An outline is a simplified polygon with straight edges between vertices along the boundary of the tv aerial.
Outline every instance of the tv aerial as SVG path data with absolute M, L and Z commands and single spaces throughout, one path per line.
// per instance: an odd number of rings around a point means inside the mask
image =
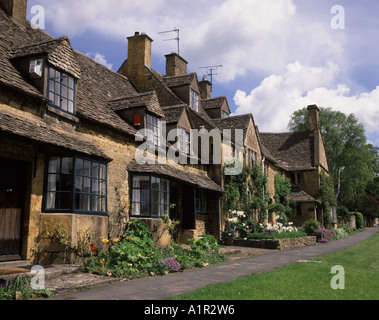
M 215 66 L 210 66 L 200 67 L 200 69 L 206 69 L 206 73 L 205 75 L 210 77 L 210 82 L 213 83 L 213 78 L 215 75 L 219 75 L 218 74 L 214 72 L 218 70 L 218 69 L 223 67 L 222 65 L 219 65 Z
M 165 41 L 171 41 L 175 40 L 177 41 L 178 55 L 180 55 L 180 30 L 175 27 L 173 30 L 166 31 L 160 32 L 157 33 L 159 34 L 163 34 L 167 33 L 176 32 L 177 36 L 176 38 L 162 40 Z

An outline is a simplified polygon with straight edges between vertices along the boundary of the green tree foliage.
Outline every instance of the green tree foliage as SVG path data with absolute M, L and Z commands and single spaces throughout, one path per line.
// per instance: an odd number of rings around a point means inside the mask
M 275 213 L 281 217 L 282 221 L 288 222 L 288 216 L 292 211 L 292 203 L 289 198 L 291 191 L 291 182 L 289 178 L 283 176 L 279 173 L 277 173 L 274 178 L 275 186 L 275 203 L 270 205 L 269 206 L 269 210 Z
M 356 195 L 361 195 L 365 194 L 367 186 L 375 177 L 375 171 L 378 167 L 378 149 L 368 144 L 365 134 L 364 126 L 360 124 L 354 114 L 347 115 L 341 112 L 335 111 L 330 108 L 320 108 L 320 123 L 331 174 L 334 180 L 334 184 L 337 195 L 339 201 L 343 203 L 347 201 Z M 309 126 L 307 109 L 304 108 L 295 112 L 292 116 L 288 126 L 290 130 L 297 131 L 308 130 Z

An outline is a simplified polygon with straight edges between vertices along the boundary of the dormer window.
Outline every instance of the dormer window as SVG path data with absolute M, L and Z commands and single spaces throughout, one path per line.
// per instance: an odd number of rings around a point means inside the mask
M 199 111 L 199 93 L 198 93 L 192 89 L 191 90 L 190 103 L 190 107 L 197 112 Z
M 149 114 L 146 114 L 145 119 L 146 123 L 147 135 L 147 140 L 152 143 L 155 147 L 159 147 L 160 146 L 161 134 L 161 121 L 160 119 Z
M 71 114 L 75 114 L 75 92 L 76 80 L 72 77 L 65 73 L 57 70 L 50 66 L 48 70 L 47 96 L 50 101 L 50 105 L 58 109 Z
M 179 148 L 182 153 L 187 154 L 187 155 L 191 153 L 191 136 L 190 131 L 186 130 L 182 128 L 179 128 Z

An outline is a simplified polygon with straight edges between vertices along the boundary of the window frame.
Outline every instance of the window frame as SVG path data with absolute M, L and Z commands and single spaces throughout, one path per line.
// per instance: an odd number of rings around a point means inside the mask
M 77 79 L 76 79 L 67 73 L 57 69 L 49 65 L 48 68 L 47 73 L 46 96 L 49 100 L 48 105 L 56 109 L 71 115 L 76 115 L 76 91 Z M 61 73 L 60 74 L 59 93 L 60 94 L 56 93 L 55 86 L 58 82 L 54 80 L 50 77 L 52 71 Z M 51 92 L 54 96 L 58 96 L 60 101 L 58 106 L 54 101 L 50 100 L 50 94 Z M 63 108 L 62 103 L 63 99 L 67 100 L 67 110 Z M 67 85 L 63 84 L 63 75 L 67 76 Z M 64 86 L 67 90 L 67 96 L 63 96 L 62 93 Z M 70 101 L 73 105 L 73 110 L 69 112 L 69 106 Z M 71 89 L 72 91 L 73 98 L 70 100 L 69 93 Z M 70 79 L 73 83 L 72 89 L 70 86 Z M 52 85 L 55 87 L 51 90 Z
M 43 193 L 42 212 L 47 213 L 66 213 L 81 214 L 101 216 L 107 216 L 108 212 L 107 208 L 108 204 L 108 166 L 106 162 L 77 155 L 48 155 L 45 159 L 45 167 L 44 180 Z M 48 185 L 50 175 L 62 175 L 62 162 L 64 158 L 68 158 L 72 159 L 71 187 L 71 191 L 64 191 L 60 190 L 50 191 Z M 48 192 L 63 193 L 70 193 L 70 208 L 47 208 L 48 202 Z M 90 210 L 78 209 L 76 203 L 77 195 L 81 194 L 84 194 L 90 197 L 89 203 L 90 207 Z M 78 160 L 86 161 L 90 163 L 90 176 L 80 175 L 76 173 Z M 90 179 L 90 192 L 81 192 L 76 190 L 77 181 L 77 177 Z M 49 172 L 49 164 L 51 159 L 56 158 L 60 159 L 60 173 Z M 105 211 L 99 210 L 93 210 L 93 197 L 99 197 L 103 198 Z M 104 187 L 104 194 L 93 192 L 93 181 L 97 179 L 99 183 L 102 182 Z M 93 176 L 93 164 L 99 164 L 99 175 L 100 173 L 100 167 L 104 166 L 104 178 Z M 96 186 L 100 189 L 100 184 Z
M 145 113 L 145 125 L 147 141 L 152 143 L 155 147 L 160 147 L 161 145 L 161 138 L 162 124 L 161 119 L 148 113 Z M 147 130 L 150 130 L 152 133 L 152 140 L 150 140 L 149 133 Z M 156 123 L 153 122 L 157 121 L 156 122 Z
M 191 109 L 197 112 L 199 112 L 199 108 L 200 94 L 193 89 L 190 89 L 190 105 Z
M 207 197 L 207 190 L 205 189 L 198 188 L 194 190 L 194 201 L 195 213 L 198 214 L 208 214 Z M 198 207 L 198 203 L 199 201 L 199 205 Z
M 178 127 L 179 151 L 187 155 L 191 155 L 192 154 L 191 149 L 192 146 L 191 131 L 183 128 L 182 127 Z
M 139 173 L 137 174 L 132 174 L 130 180 L 131 178 L 130 185 L 131 185 L 130 192 L 130 201 L 131 205 L 130 210 L 130 216 L 137 218 L 154 218 L 158 219 L 163 217 L 164 213 L 157 215 L 153 213 L 153 209 L 154 205 L 163 206 L 164 207 L 164 211 L 167 210 L 167 215 L 169 215 L 170 205 L 170 180 L 166 178 L 155 175 Z M 136 190 L 141 190 L 141 188 L 134 188 L 134 179 L 140 177 L 148 177 L 149 179 L 149 195 L 149 201 L 136 201 L 134 200 L 133 191 Z M 135 214 L 134 212 L 133 205 L 137 203 L 149 203 L 149 214 L 144 213 L 142 214 Z M 153 179 L 160 179 L 161 182 L 164 181 L 167 183 L 167 190 L 157 189 L 153 187 Z M 153 192 L 158 192 L 159 196 L 158 202 L 155 202 L 153 198 Z M 163 196 L 164 203 L 162 204 L 161 200 L 161 196 Z M 167 195 L 167 203 L 165 200 Z M 140 211 L 141 213 L 141 206 Z

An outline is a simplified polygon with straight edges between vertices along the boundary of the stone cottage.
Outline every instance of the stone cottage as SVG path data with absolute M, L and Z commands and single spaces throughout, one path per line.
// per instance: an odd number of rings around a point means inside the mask
M 158 90 L 148 93 L 136 90 L 127 77 L 110 70 L 72 48 L 68 37 L 54 38 L 42 31 L 33 29 L 26 19 L 26 1 L 11 1 L 1 0 L 0 5 L 0 29 L 2 33 L 0 40 L 0 163 L 0 260 L 25 259 L 43 261 L 61 261 L 67 259 L 57 246 L 38 240 L 46 229 L 50 226 L 49 234 L 64 234 L 73 247 L 85 232 L 93 234 L 96 239 L 118 234 L 129 219 L 135 217 L 147 220 L 153 228 L 157 219 L 165 214 L 181 222 L 178 240 L 187 238 L 202 232 L 211 232 L 218 229 L 219 199 L 222 195 L 222 187 L 213 180 L 202 166 L 160 165 L 146 167 L 136 162 L 136 149 L 142 143 L 137 141 L 138 131 L 143 128 L 151 129 L 152 137 L 141 137 L 158 143 L 160 122 L 167 116 L 184 130 L 188 121 L 204 123 L 189 111 L 175 120 L 176 115 L 168 110 L 162 110 Z
M 64 237 L 71 247 L 75 247 L 86 233 L 98 240 L 120 235 L 128 220 L 138 218 L 144 220 L 155 230 L 164 215 L 179 222 L 174 239 L 182 242 L 206 232 L 218 237 L 225 222 L 224 201 L 224 171 L 226 160 L 238 158 L 247 166 L 260 165 L 269 176 L 269 192 L 272 199 L 274 195 L 274 172 L 282 172 L 292 179 L 294 188 L 291 198 L 300 204 L 294 213 L 294 222 L 318 216 L 319 174 L 328 168 L 319 128 L 317 107 L 310 107 L 311 129 L 305 133 L 271 134 L 260 133 L 251 114 L 232 116 L 226 97 L 211 97 L 212 83 L 205 79 L 199 81 L 196 73 L 187 73 L 187 61 L 176 53 L 166 54 L 166 74 L 162 75 L 151 67 L 152 38 L 145 34 L 136 33 L 128 38 L 127 58 L 116 73 L 72 48 L 68 37 L 55 38 L 40 30 L 33 29 L 26 19 L 26 0 L 0 0 L 0 261 L 23 259 L 44 263 L 69 261 L 70 257 L 61 247 L 48 240 Z M 241 141 L 236 145 L 236 129 L 242 130 Z M 205 132 L 214 132 L 207 140 L 200 135 Z M 162 245 L 171 239 L 160 238 Z

